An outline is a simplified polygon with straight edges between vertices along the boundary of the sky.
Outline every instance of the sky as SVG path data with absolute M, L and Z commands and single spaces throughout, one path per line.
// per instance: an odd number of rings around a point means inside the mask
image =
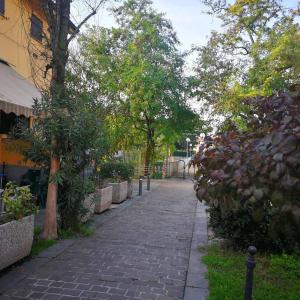
M 204 45 L 208 39 L 209 35 L 212 30 L 221 30 L 221 25 L 219 20 L 215 17 L 210 16 L 205 13 L 206 7 L 201 2 L 201 0 L 153 0 L 153 7 L 159 12 L 165 13 L 167 18 L 171 21 L 181 43 L 181 50 L 189 50 L 192 45 Z M 105 8 L 101 8 L 96 16 L 92 17 L 89 22 L 89 24 L 97 25 L 107 27 L 111 27 L 114 23 L 113 18 Z M 72 15 L 76 20 L 80 20 L 84 12 L 81 5 L 82 1 L 77 1 L 72 11 Z M 284 7 L 296 7 L 298 2 L 297 0 L 282 0 Z

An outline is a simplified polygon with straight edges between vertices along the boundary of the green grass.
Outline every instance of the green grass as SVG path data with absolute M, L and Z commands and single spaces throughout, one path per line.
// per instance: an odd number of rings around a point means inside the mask
M 42 230 L 40 227 L 36 227 L 34 230 L 34 239 L 31 251 L 31 256 L 36 256 L 42 252 L 43 251 L 55 244 L 57 242 L 54 240 L 43 240 L 39 238 L 39 236 Z
M 282 255 L 258 255 L 256 257 L 256 267 L 254 271 L 254 285 L 253 300 L 300 300 L 300 256 Z M 208 266 L 208 272 L 207 276 L 209 281 L 210 291 L 210 295 L 209 300 L 243 300 L 243 296 L 245 280 L 245 263 L 247 254 L 226 249 L 223 249 L 219 246 L 209 246 L 207 253 L 203 258 L 203 262 Z
M 34 230 L 34 239 L 31 251 L 31 256 L 36 256 L 45 250 L 53 245 L 58 241 L 55 240 L 44 240 L 39 238 L 40 235 L 42 231 L 42 228 L 38 227 L 37 226 Z M 71 239 L 79 236 L 84 237 L 88 237 L 92 235 L 94 231 L 93 228 L 88 227 L 84 225 L 80 225 L 75 231 L 70 229 L 68 230 L 60 230 L 59 233 L 59 239 Z
M 81 224 L 76 230 L 70 229 L 63 229 L 59 230 L 59 238 L 62 239 L 71 239 L 79 236 L 88 237 L 92 235 L 94 231 L 94 229 Z
M 54 240 L 36 240 L 35 242 L 34 240 L 31 251 L 31 256 L 36 256 L 43 251 L 55 244 L 57 242 Z

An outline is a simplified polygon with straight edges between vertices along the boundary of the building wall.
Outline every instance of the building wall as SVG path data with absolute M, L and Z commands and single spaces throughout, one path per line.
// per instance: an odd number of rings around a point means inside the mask
M 31 23 L 31 18 L 32 14 L 36 15 L 43 23 L 43 30 L 46 34 L 48 28 L 46 20 L 39 6 L 39 0 L 5 0 L 5 11 L 4 16 L 0 16 L 0 59 L 4 60 L 20 74 L 39 88 L 43 88 L 48 81 L 49 77 L 49 73 L 47 79 L 44 78 L 45 65 L 49 62 L 50 53 L 46 47 L 46 38 L 41 42 L 32 37 L 30 33 Z
M 9 64 L 13 69 L 27 80 L 36 86 L 40 90 L 48 86 L 51 73 L 49 72 L 47 78 L 44 78 L 45 65 L 49 63 L 50 53 L 46 46 L 47 45 L 45 37 L 41 42 L 32 37 L 30 33 L 31 25 L 31 17 L 33 13 L 37 17 L 43 22 L 43 31 L 46 36 L 48 26 L 45 18 L 39 6 L 39 0 L 5 0 L 5 11 L 4 16 L 0 15 L 0 59 Z M 34 167 L 30 162 L 25 163 L 22 156 L 15 150 L 14 151 L 8 143 L 7 135 L 0 133 L 0 174 L 2 171 L 2 165 L 5 161 L 5 173 L 9 179 L 19 183 L 20 177 L 29 169 Z M 32 117 L 30 122 L 32 125 Z

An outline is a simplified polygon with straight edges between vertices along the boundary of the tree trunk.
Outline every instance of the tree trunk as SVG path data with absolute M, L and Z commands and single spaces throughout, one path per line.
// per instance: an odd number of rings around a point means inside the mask
M 150 175 L 151 171 L 152 164 L 154 152 L 155 146 L 154 139 L 153 141 L 154 134 L 154 130 L 152 129 L 148 129 L 147 137 L 147 141 L 145 158 L 144 175 L 146 176 Z
M 68 38 L 71 0 L 57 0 L 55 8 L 55 17 L 49 25 L 51 37 L 52 65 L 52 74 L 50 86 L 50 93 L 51 99 L 57 110 L 63 110 L 63 106 L 61 105 L 65 92 L 65 72 L 68 59 Z M 59 147 L 59 138 L 56 136 L 52 136 L 52 150 L 48 188 L 46 208 L 44 227 L 42 235 L 44 239 L 57 239 L 57 204 L 58 186 L 55 179 L 60 169 L 60 158 L 57 154 L 57 150 Z
M 57 234 L 57 201 L 58 185 L 50 179 L 49 182 L 48 187 L 46 207 L 45 212 L 44 229 L 41 237 L 45 239 L 57 239 L 58 235 Z M 59 170 L 60 166 L 58 157 L 54 155 L 52 155 L 51 159 L 50 178 L 52 178 L 56 175 Z

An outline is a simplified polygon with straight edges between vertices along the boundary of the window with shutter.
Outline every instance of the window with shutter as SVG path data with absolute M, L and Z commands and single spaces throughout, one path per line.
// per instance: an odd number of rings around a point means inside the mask
M 42 40 L 42 34 L 43 26 L 42 22 L 39 18 L 34 15 L 32 15 L 31 20 L 31 36 L 37 40 L 41 42 Z
M 0 15 L 4 15 L 5 11 L 5 1 L 4 0 L 0 0 Z

